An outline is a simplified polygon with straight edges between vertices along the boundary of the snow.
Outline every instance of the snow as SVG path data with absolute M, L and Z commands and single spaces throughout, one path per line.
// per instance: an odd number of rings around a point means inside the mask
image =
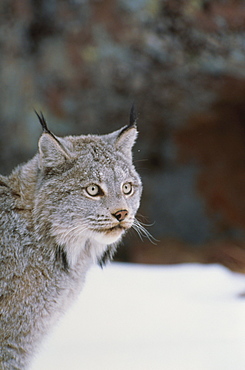
M 63 318 L 43 346 L 32 366 L 31 370 L 177 370 L 245 370 L 245 299 L 241 296 L 245 291 L 245 275 L 234 273 L 219 265 L 188 264 L 167 266 L 151 266 L 113 263 L 102 270 L 96 266 L 88 273 L 86 285 L 78 300 L 73 307 Z

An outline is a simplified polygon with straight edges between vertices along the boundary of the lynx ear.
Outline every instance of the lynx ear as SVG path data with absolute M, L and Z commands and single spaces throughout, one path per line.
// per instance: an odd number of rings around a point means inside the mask
M 138 134 L 137 130 L 135 126 L 131 127 L 126 126 L 120 131 L 117 137 L 115 142 L 115 146 L 116 150 L 120 151 L 124 154 L 131 159 L 132 159 L 132 149 L 135 142 Z
M 39 148 L 40 160 L 40 167 L 57 167 L 63 163 L 71 158 L 68 151 L 64 146 L 52 132 L 48 129 L 47 124 L 42 113 L 39 115 L 36 111 L 36 113 L 43 128 L 43 133 L 40 139 L 38 144 Z
M 47 133 L 43 133 L 40 139 L 38 144 L 39 148 L 39 152 L 41 161 L 40 160 L 41 167 L 56 167 L 56 168 L 66 161 L 71 159 L 71 157 L 57 138 L 54 139 L 54 137 Z
M 134 105 L 132 105 L 130 116 L 129 125 L 125 126 L 121 130 L 117 131 L 117 136 L 115 141 L 115 145 L 116 149 L 120 151 L 125 154 L 125 155 L 131 159 L 132 159 L 132 148 L 136 140 L 138 134 L 136 126 L 136 115 Z

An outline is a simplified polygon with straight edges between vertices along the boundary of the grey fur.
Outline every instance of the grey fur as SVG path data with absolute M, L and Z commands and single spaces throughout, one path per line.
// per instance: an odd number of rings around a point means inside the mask
M 132 124 L 108 135 L 69 136 L 64 138 L 57 138 L 48 129 L 44 131 L 39 140 L 39 150 L 35 157 L 26 163 L 17 167 L 8 177 L 0 176 L 0 370 L 28 369 L 32 357 L 41 341 L 51 327 L 66 310 L 82 289 L 87 271 L 94 262 L 102 264 L 112 257 L 118 243 L 125 232 L 136 222 L 135 215 L 139 206 L 142 187 L 140 179 L 132 163 L 132 147 L 137 136 L 136 126 Z M 114 216 L 118 210 L 126 210 L 128 214 L 121 222 Z M 95 185 L 101 186 L 98 195 L 90 195 L 98 189 Z M 132 192 L 128 193 L 132 185 Z

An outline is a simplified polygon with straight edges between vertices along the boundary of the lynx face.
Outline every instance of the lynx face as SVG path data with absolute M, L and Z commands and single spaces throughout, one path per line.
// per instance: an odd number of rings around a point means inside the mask
M 36 224 L 40 234 L 44 232 L 53 236 L 57 244 L 63 246 L 70 255 L 70 259 L 74 260 L 85 240 L 90 241 L 94 249 L 94 258 L 100 258 L 105 251 L 105 246 L 119 241 L 122 235 L 133 225 L 139 205 L 142 188 L 140 178 L 133 165 L 131 150 L 137 134 L 135 126 L 128 128 L 124 128 L 108 135 L 92 136 L 67 137 L 62 139 L 54 137 L 47 133 L 43 134 L 39 142 L 39 185 L 37 189 L 35 209 Z

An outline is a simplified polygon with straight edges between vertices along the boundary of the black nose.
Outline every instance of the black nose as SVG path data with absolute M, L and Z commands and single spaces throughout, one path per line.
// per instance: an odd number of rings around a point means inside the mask
M 120 210 L 113 214 L 113 216 L 119 221 L 123 221 L 126 217 L 128 215 L 128 211 L 126 210 Z

